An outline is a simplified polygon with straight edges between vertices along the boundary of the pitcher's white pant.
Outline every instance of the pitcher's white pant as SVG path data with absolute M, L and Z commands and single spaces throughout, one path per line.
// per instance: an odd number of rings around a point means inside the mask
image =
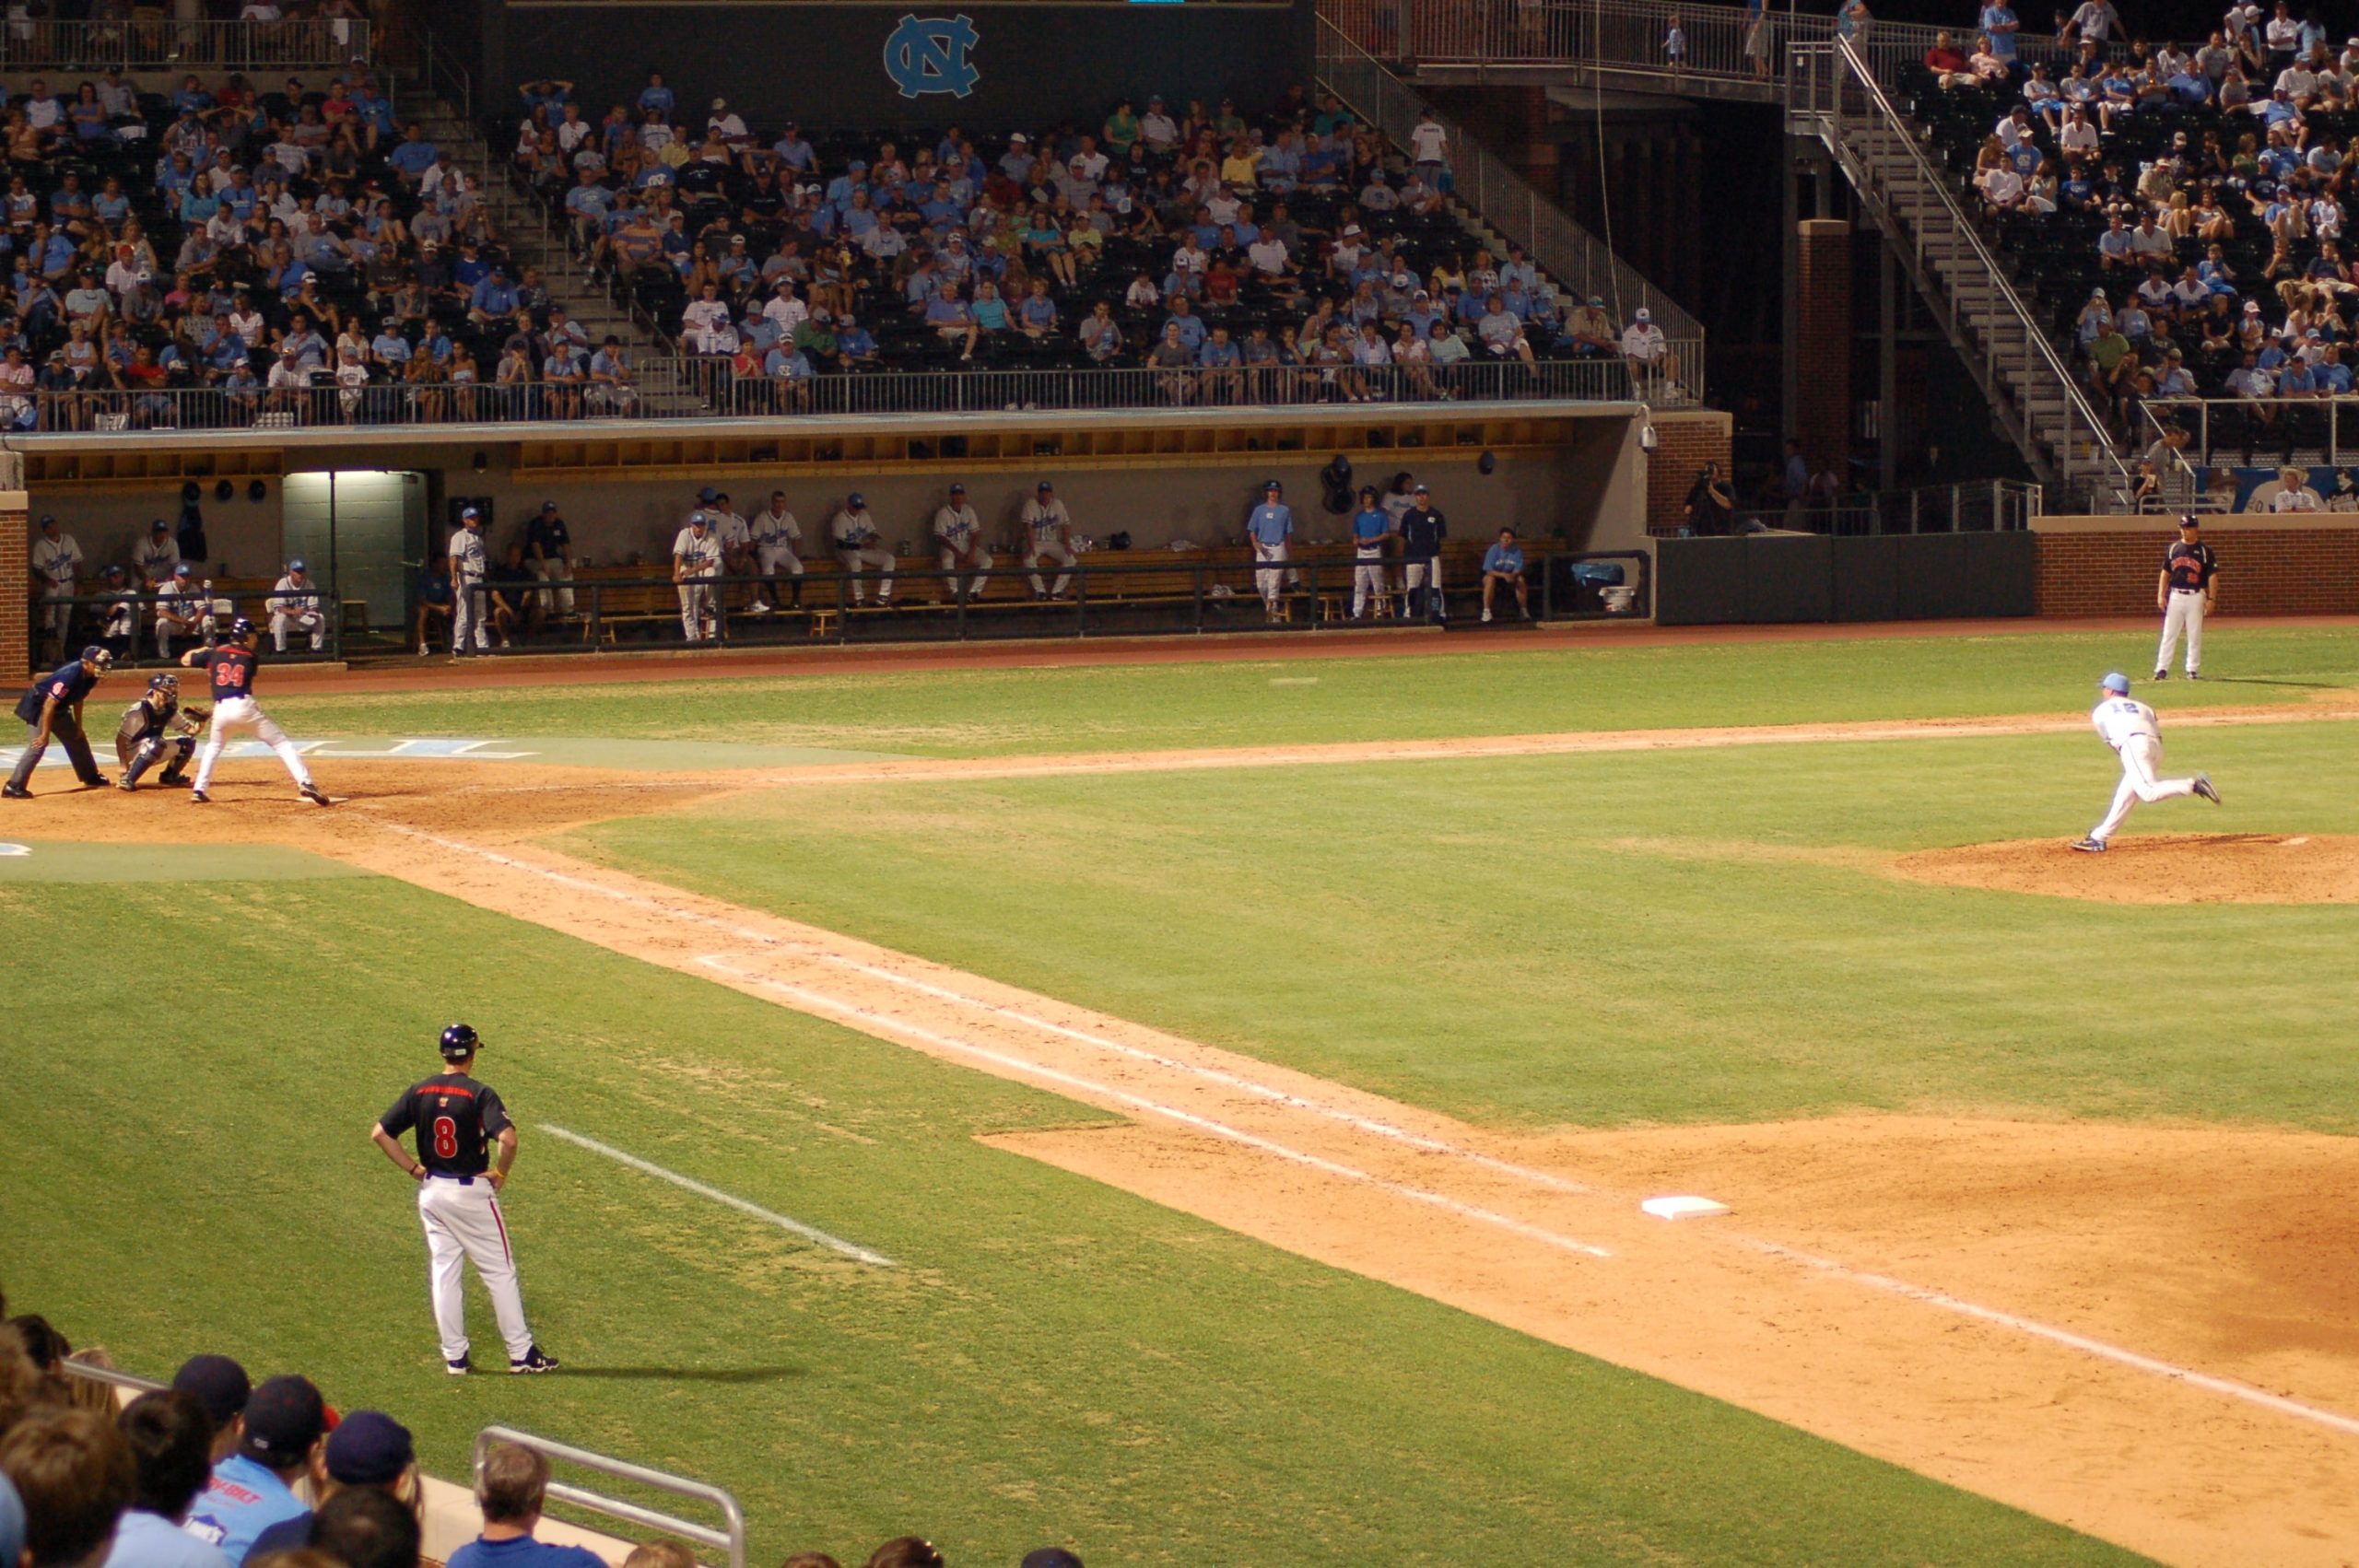
M 716 591 L 710 579 L 696 579 L 680 582 L 676 588 L 686 641 L 694 642 L 714 636 L 717 599 Z
M 1270 614 L 1276 614 L 1286 573 L 1279 565 L 1265 568 L 1257 568 L 1254 573 L 1257 589 Z M 1283 542 L 1273 544 L 1264 544 L 1257 540 L 1254 544 L 1255 559 L 1262 563 L 1284 563 L 1289 559 L 1288 545 Z
M 1360 554 L 1356 556 L 1352 613 L 1354 618 L 1359 618 L 1365 612 L 1371 594 L 1380 601 L 1391 591 L 1381 555 Z
M 2187 645 L 2185 671 L 2189 677 L 2198 674 L 2201 665 L 2202 634 L 2206 600 L 2202 591 L 2173 590 L 2167 598 L 2160 643 L 2154 667 L 2158 671 L 2167 670 L 2184 631 Z
M 542 614 L 573 614 L 576 608 L 570 564 L 562 557 L 527 560 L 527 567 L 538 580 L 554 585 L 554 591 L 544 591 L 539 594 Z
M 897 557 L 891 553 L 876 547 L 863 549 L 839 548 L 837 553 L 840 567 L 845 573 L 881 572 L 884 578 L 876 590 L 879 604 L 889 603 L 892 591 L 892 575 Z M 866 581 L 855 574 L 851 584 L 852 603 L 857 605 L 865 603 Z
M 217 761 L 231 731 L 249 730 L 275 751 L 299 787 L 309 787 L 313 781 L 300 753 L 251 697 L 230 697 L 215 705 L 194 784 L 198 791 L 207 789 Z
M 454 656 L 472 646 L 477 651 L 488 651 L 490 647 L 487 625 L 487 596 L 481 579 L 464 582 L 453 580 L 452 618 L 451 644 Z
M 2123 775 L 2107 816 L 2091 832 L 2090 837 L 2104 843 L 2122 824 L 2135 804 L 2194 794 L 2194 778 L 2160 779 L 2156 777 L 2163 751 L 2158 737 L 2141 735 L 2131 737 L 2119 750 Z
M 1068 545 L 1060 539 L 1051 536 L 1034 540 L 1024 555 L 1023 565 L 1030 574 L 1029 585 L 1035 595 L 1049 594 L 1062 595 L 1066 591 L 1071 580 L 1070 568 L 1075 565 L 1076 558 Z M 1052 588 L 1045 587 L 1039 568 L 1045 562 L 1051 562 L 1063 568 L 1056 578 Z
M 969 599 L 980 598 L 988 580 L 988 574 L 994 564 L 994 558 L 987 549 L 979 548 L 975 553 L 976 573 L 967 580 L 967 592 Z M 945 548 L 938 553 L 941 570 L 955 572 L 960 564 L 957 556 Z M 954 575 L 949 580 L 952 596 L 957 597 L 960 579 Z
M 286 652 L 287 638 L 290 630 L 308 631 L 311 650 L 319 652 L 323 647 L 325 637 L 325 618 L 322 613 L 308 611 L 290 614 L 283 611 L 274 611 L 269 620 L 276 652 Z
M 454 1179 L 430 1176 L 419 1184 L 418 1207 L 429 1253 L 429 1287 L 434 1315 L 445 1361 L 455 1361 L 468 1354 L 470 1342 L 465 1330 L 462 1262 L 472 1261 L 493 1303 L 496 1320 L 511 1362 L 525 1358 L 534 1342 L 525 1320 L 515 1267 L 496 1195 L 487 1179 L 479 1177 L 464 1185 Z

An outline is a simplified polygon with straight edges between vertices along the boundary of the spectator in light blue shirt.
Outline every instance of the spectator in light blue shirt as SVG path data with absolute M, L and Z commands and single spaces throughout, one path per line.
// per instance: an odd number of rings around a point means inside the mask
M 501 268 L 494 266 L 475 284 L 470 293 L 469 319 L 479 326 L 489 328 L 504 327 L 515 314 L 518 302 L 516 291 Z
M 484 1460 L 475 1492 L 485 1520 L 481 1536 L 452 1552 L 447 1568 L 604 1568 L 601 1559 L 583 1548 L 542 1544 L 533 1538 L 542 1515 L 549 1476 L 548 1463 L 536 1451 L 505 1443 L 493 1448 Z
M 2016 34 L 2021 25 L 2013 10 L 2001 0 L 1984 6 L 1979 13 L 1978 30 L 1989 37 L 1990 55 L 2013 66 L 2017 55 Z
M 140 1396 L 124 1410 L 117 1424 L 132 1452 L 135 1477 L 134 1504 L 121 1517 L 103 1568 L 228 1568 L 228 1560 L 219 1550 L 182 1527 L 197 1495 L 208 1484 L 214 1428 L 208 1408 L 195 1393 L 163 1389 Z
M 636 98 L 636 106 L 642 115 L 651 109 L 657 111 L 667 123 L 672 119 L 676 106 L 676 96 L 664 83 L 661 71 L 650 71 L 647 85 Z
M 1204 319 L 1194 314 L 1189 297 L 1185 294 L 1179 294 L 1170 300 L 1170 311 L 1163 324 L 1167 332 L 1176 326 L 1181 343 L 1192 355 L 1203 344 L 1208 334 Z
M 1529 621 L 1528 588 L 1525 579 L 1525 557 L 1511 528 L 1501 528 L 1496 542 L 1486 550 L 1483 561 L 1483 600 L 1482 621 L 1488 622 L 1493 619 L 1495 592 L 1503 582 L 1512 586 L 1520 617 Z
M 414 121 L 404 132 L 404 138 L 388 156 L 388 160 L 407 182 L 414 183 L 428 169 L 434 166 L 440 152 L 433 143 L 425 137 L 422 128 Z
M 271 1526 L 306 1512 L 290 1487 L 305 1470 L 325 1431 L 325 1407 L 317 1389 L 305 1377 L 283 1376 L 268 1380 L 254 1390 L 244 1410 L 244 1430 L 238 1452 L 215 1466 L 209 1484 L 192 1506 L 185 1527 L 190 1535 L 218 1549 L 233 1566 L 242 1563 L 255 1539 Z

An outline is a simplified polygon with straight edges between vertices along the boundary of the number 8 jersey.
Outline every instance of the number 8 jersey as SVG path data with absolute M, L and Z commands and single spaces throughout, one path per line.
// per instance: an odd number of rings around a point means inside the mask
M 429 1173 L 458 1176 L 480 1176 L 488 1169 L 488 1143 L 511 1124 L 497 1091 L 464 1073 L 451 1072 L 429 1078 L 406 1090 L 380 1120 L 386 1132 L 396 1138 L 415 1128 L 418 1161 Z

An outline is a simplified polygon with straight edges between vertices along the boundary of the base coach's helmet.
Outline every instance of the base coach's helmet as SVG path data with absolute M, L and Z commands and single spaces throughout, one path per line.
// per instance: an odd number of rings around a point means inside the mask
M 462 1022 L 448 1025 L 442 1032 L 440 1040 L 440 1051 L 446 1059 L 454 1060 L 466 1059 L 475 1054 L 479 1045 L 479 1036 L 473 1027 Z

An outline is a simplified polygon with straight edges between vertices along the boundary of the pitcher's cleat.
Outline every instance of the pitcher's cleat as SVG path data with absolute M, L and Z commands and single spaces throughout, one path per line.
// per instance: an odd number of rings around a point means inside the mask
M 2071 843 L 2070 848 L 2074 850 L 2092 853 L 2102 853 L 2107 851 L 2107 844 L 2102 840 L 2092 837 L 2083 837 Z
M 313 784 L 299 785 L 299 798 L 306 800 L 318 806 L 324 807 L 332 805 L 332 801 Z
M 2194 791 L 2197 795 L 2209 801 L 2216 805 L 2222 803 L 2221 796 L 2209 778 L 2208 774 L 2199 774 L 2194 778 L 2193 786 Z

